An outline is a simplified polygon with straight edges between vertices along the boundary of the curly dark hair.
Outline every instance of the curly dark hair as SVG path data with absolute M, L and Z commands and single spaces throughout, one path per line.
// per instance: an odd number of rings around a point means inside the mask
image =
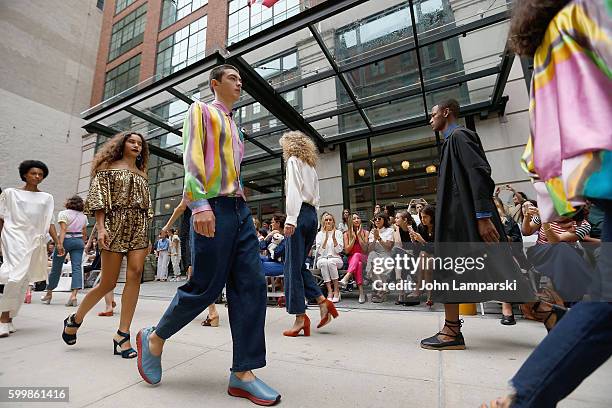
M 510 24 L 509 37 L 509 45 L 514 52 L 519 55 L 532 57 L 541 43 L 543 39 L 548 26 L 551 21 L 559 11 L 565 7 L 571 0 L 517 0 L 515 4 Z
M 84 210 L 84 202 L 82 198 L 78 195 L 73 195 L 72 197 L 68 198 L 65 204 L 65 208 L 81 212 Z
M 149 148 L 143 135 L 137 132 L 130 131 L 126 131 L 118 134 L 105 143 L 95 156 L 91 166 L 91 175 L 94 176 L 97 171 L 104 167 L 109 165 L 114 162 L 119 160 L 123 157 L 123 153 L 127 139 L 132 135 L 136 135 L 140 137 L 142 141 L 142 151 L 136 161 L 136 165 L 138 169 L 146 173 L 149 157 Z
M 43 179 L 47 177 L 49 173 L 48 167 L 42 161 L 34 160 L 28 160 L 21 162 L 18 168 L 19 170 L 20 177 L 24 182 L 26 181 L 25 176 L 32 168 L 37 168 L 42 170 L 43 174 Z
M 281 230 L 283 229 L 285 224 L 286 218 L 283 214 L 274 214 L 272 218 L 275 221 L 279 222 L 279 223 Z

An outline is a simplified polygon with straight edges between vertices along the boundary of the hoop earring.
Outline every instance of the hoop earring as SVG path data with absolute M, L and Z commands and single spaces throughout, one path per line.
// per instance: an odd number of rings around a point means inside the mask
M 142 156 L 139 154 L 136 159 L 138 161 L 142 161 Z

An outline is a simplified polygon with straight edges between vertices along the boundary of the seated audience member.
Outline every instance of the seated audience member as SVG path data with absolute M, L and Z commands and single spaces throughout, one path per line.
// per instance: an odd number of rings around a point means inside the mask
M 260 230 L 261 228 L 260 222 L 258 218 L 257 217 L 253 217 L 253 222 L 256 232 L 257 237 L 260 242 L 264 239 L 264 236 L 262 235 Z
M 427 265 L 426 259 L 434 255 L 435 207 L 431 205 L 425 205 L 419 212 L 421 223 L 417 226 L 416 231 L 411 231 L 410 236 L 415 246 L 415 253 L 424 260 L 419 265 Z M 432 270 L 426 267 L 419 267 L 416 272 L 416 281 L 417 289 L 412 293 L 419 299 L 422 293 L 421 287 L 422 281 L 432 282 Z M 431 299 L 431 291 L 427 291 L 427 300 L 426 304 L 431 307 L 433 303 Z
M 427 205 L 427 201 L 422 198 L 418 198 L 420 199 L 414 199 L 410 201 L 408 208 L 408 213 L 411 215 L 417 226 L 421 223 L 421 220 L 420 215 L 423 208 Z
M 392 257 L 391 252 L 394 245 L 393 230 L 390 226 L 388 217 L 383 211 L 374 216 L 373 223 L 375 227 L 371 231 L 368 238 L 368 256 L 366 270 L 368 278 L 376 286 L 388 281 L 391 274 L 396 268 L 386 268 L 384 260 Z M 380 303 L 384 301 L 386 291 L 379 286 L 372 298 L 372 302 L 376 303 Z
M 278 276 L 283 275 L 284 262 L 285 258 L 285 246 L 286 244 L 284 235 L 279 232 L 274 234 L 271 242 L 266 251 L 267 255 L 261 255 L 262 266 L 265 276 Z
M 367 261 L 366 253 L 368 244 L 368 232 L 362 228 L 362 222 L 360 216 L 356 213 L 352 213 L 352 226 L 344 234 L 344 251 L 348 256 L 348 266 L 347 273 L 340 282 L 341 286 L 345 287 L 353 276 L 359 291 L 359 303 L 365 303 L 366 298 L 363 286 L 363 273 L 364 267 Z
M 583 240 L 590 232 L 591 226 L 586 220 L 578 218 L 578 222 L 572 219 L 565 218 L 558 221 L 547 223 L 542 223 L 539 217 L 539 209 L 530 203 L 523 207 L 523 234 L 530 235 L 537 231 L 538 238 L 535 246 L 528 248 L 527 253 L 527 258 L 539 272 L 550 278 L 555 289 L 566 303 L 580 301 L 587 292 L 592 279 L 592 271 L 583 256 L 583 251 L 575 243 Z
M 395 216 L 396 212 L 395 207 L 393 204 L 388 204 L 384 206 L 384 210 L 383 211 L 387 216 L 389 219 L 389 224 L 394 226 L 395 222 Z
M 519 226 L 514 220 L 506 211 L 502 201 L 498 198 L 494 198 L 494 201 L 503 225 L 504 226 L 504 230 L 508 239 L 508 242 L 516 244 L 511 246 L 513 255 L 516 260 L 523 269 L 527 270 L 531 266 L 527 260 L 522 245 L 523 240 L 521 230 Z
M 395 260 L 398 255 L 402 257 L 405 255 L 411 257 L 415 256 L 413 249 L 410 233 L 416 229 L 417 225 L 407 211 L 401 211 L 396 213 L 394 229 L 394 246 L 392 250 L 392 256 Z M 398 282 L 409 277 L 410 271 L 404 269 L 396 265 L 395 272 L 395 279 Z M 409 302 L 407 301 L 405 291 L 400 291 L 396 304 L 408 306 L 418 304 L 413 301 Z
M 513 256 L 523 270 L 527 270 L 530 266 L 524 253 L 522 243 L 523 241 L 521 231 L 518 225 L 515 221 L 506 211 L 506 209 L 499 197 L 495 196 L 494 201 L 505 231 L 508 242 L 510 242 Z M 514 325 L 516 322 L 513 312 L 511 303 L 503 302 L 502 305 L 502 317 L 500 323 L 503 325 Z
M 381 206 L 380 204 L 376 204 L 374 208 L 374 215 L 375 215 L 381 212 L 382 211 Z
M 338 230 L 344 233 L 348 231 L 352 224 L 351 218 L 351 214 L 349 209 L 344 209 L 342 215 L 342 222 L 338 224 Z
M 262 223 L 261 228 L 266 231 L 266 234 L 265 234 L 267 237 L 267 232 L 269 232 L 270 228 L 270 223 L 272 223 L 266 220 L 263 220 Z
M 596 205 L 596 204 L 589 202 L 585 208 L 585 218 L 591 226 L 591 230 L 588 236 L 585 237 L 583 245 L 585 252 L 587 258 L 594 268 L 599 259 L 601 250 L 601 243 L 602 229 L 604 214 L 601 208 Z
M 267 251 L 269 246 L 272 242 L 273 237 L 275 233 L 279 233 L 282 235 L 284 228 L 285 216 L 281 214 L 275 214 L 272 218 L 270 222 L 270 227 L 267 233 L 262 240 L 259 241 L 260 245 L 260 250 L 262 250 L 265 255 L 269 255 Z
M 502 203 L 504 208 L 504 212 L 518 224 L 522 223 L 523 219 L 523 215 L 522 206 L 524 202 L 528 201 L 527 195 L 523 192 L 517 192 L 513 187 L 508 184 L 504 185 L 506 186 L 497 187 L 494 194 L 494 198 L 499 198 L 499 195 L 502 190 L 506 190 L 512 193 L 512 205 L 506 205 Z
M 334 216 L 328 213 L 324 213 L 321 220 L 321 227 L 315 238 L 316 250 L 317 255 L 316 262 L 316 266 L 321 270 L 321 274 L 327 288 L 327 298 L 334 303 L 340 302 L 339 281 L 338 283 L 339 275 L 338 269 L 342 267 L 343 263 L 341 255 L 344 246 L 343 235 L 338 229 L 337 231 Z
M 48 241 L 47 245 L 48 265 L 50 268 L 52 265 L 53 254 L 55 250 L 55 243 L 52 241 Z

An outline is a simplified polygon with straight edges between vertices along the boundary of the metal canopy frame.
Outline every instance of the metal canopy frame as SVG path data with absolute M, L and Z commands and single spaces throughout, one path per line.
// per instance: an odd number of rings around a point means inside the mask
M 110 136 L 121 130 L 108 121 L 115 115 L 121 116 L 126 114 L 143 121 L 145 126 L 182 137 L 181 128 L 163 120 L 138 106 L 143 103 L 151 102 L 153 98 L 164 95 L 189 105 L 196 99 L 180 88 L 182 84 L 204 74 L 220 63 L 229 63 L 239 68 L 243 81 L 243 87 L 249 96 L 234 105 L 235 110 L 258 102 L 283 124 L 259 131 L 245 132 L 245 140 L 265 153 L 248 156 L 244 163 L 254 163 L 281 156 L 277 146 L 269 146 L 257 139 L 287 130 L 300 130 L 312 138 L 321 152 L 325 148 L 342 142 L 426 125 L 428 121 L 427 93 L 462 84 L 474 80 L 496 75 L 494 88 L 490 100 L 466 105 L 461 108 L 462 116 L 479 114 L 483 117 L 494 112 L 504 112 L 507 98 L 502 95 L 515 56 L 506 46 L 500 54 L 502 60 L 498 65 L 431 83 L 425 83 L 421 50 L 425 47 L 474 32 L 508 20 L 510 16 L 509 8 L 460 25 L 455 25 L 422 37 L 418 34 L 414 0 L 405 1 L 410 11 L 412 37 L 395 46 L 376 50 L 361 59 L 340 64 L 336 61 L 316 25 L 336 15 L 373 0 L 328 0 L 230 46 L 225 50 L 215 52 L 181 70 L 162 78 L 153 77 L 82 113 L 86 123 L 83 127 L 89 132 Z M 245 60 L 245 55 L 302 30 L 308 30 L 331 68 L 274 87 L 256 71 L 254 67 Z M 345 74 L 405 53 L 416 53 L 419 83 L 413 86 L 360 100 L 346 79 Z M 351 101 L 346 105 L 305 117 L 280 95 L 334 77 L 339 90 L 345 91 Z M 426 114 L 407 119 L 376 125 L 366 113 L 366 109 L 419 95 Z M 365 125 L 363 129 L 348 132 L 324 138 L 311 123 L 350 113 L 357 113 Z M 182 163 L 182 157 L 149 142 L 150 152 L 174 163 Z

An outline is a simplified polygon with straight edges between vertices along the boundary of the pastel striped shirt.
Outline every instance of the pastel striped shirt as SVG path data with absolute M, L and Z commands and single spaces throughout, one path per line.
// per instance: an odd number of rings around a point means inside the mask
M 522 158 L 522 166 L 537 180 L 534 185 L 541 217 L 546 221 L 554 220 L 559 216 L 571 217 L 587 199 L 612 200 L 612 130 L 609 113 L 612 105 L 612 0 L 572 0 L 550 22 L 543 39 L 535 53 L 530 100 L 530 137 Z
M 191 105 L 184 120 L 183 131 L 183 145 L 184 149 L 183 158 L 185 170 L 184 189 L 183 195 L 193 214 L 211 209 L 208 200 L 219 196 L 240 197 L 245 198 L 242 182 L 240 176 L 240 168 L 244 153 L 244 143 L 242 134 L 238 129 L 232 117 L 231 111 L 218 100 L 210 104 L 196 102 Z

